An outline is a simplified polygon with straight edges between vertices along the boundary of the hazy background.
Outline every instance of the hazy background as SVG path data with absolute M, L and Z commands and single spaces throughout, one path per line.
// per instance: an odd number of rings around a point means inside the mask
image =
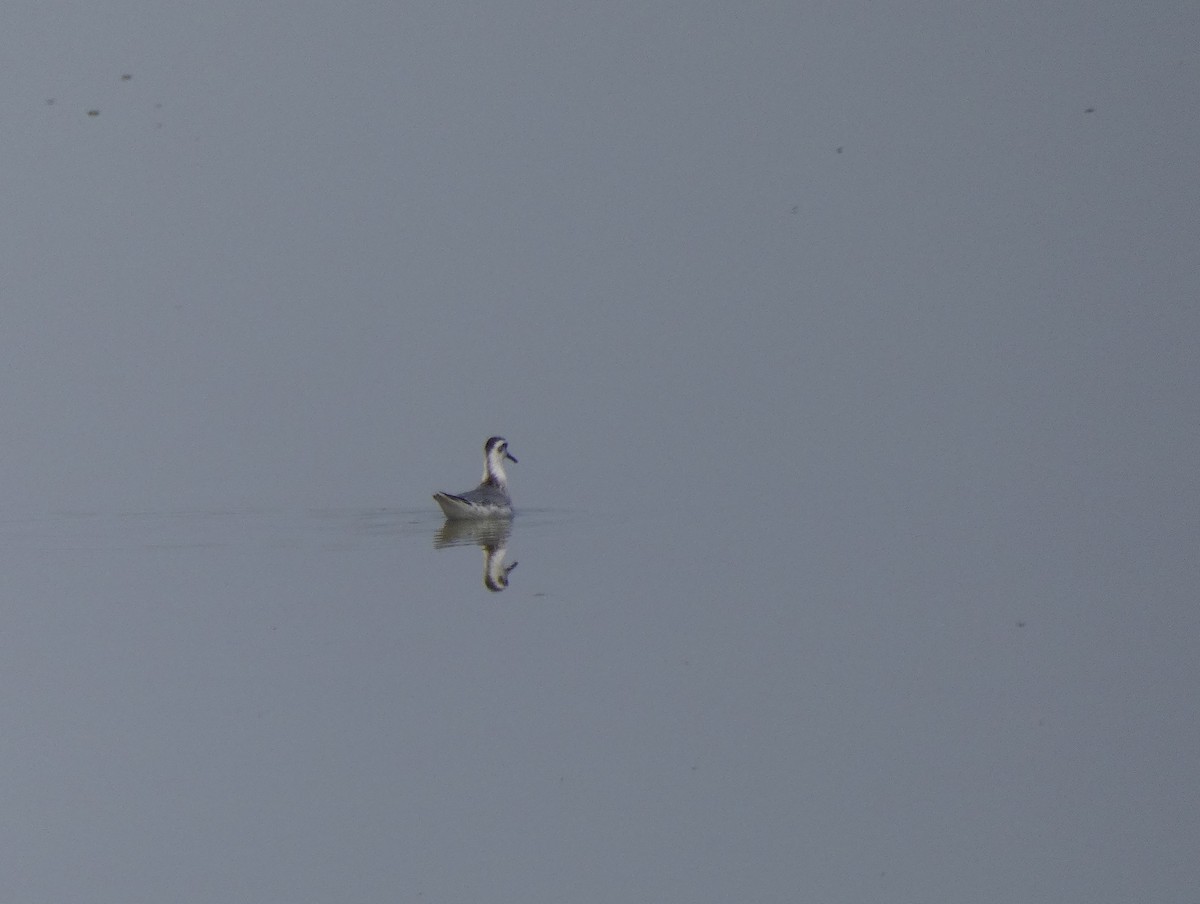
M 6 426 L 0 499 L 0 772 L 0 898 L 15 901 L 1069 901 L 1195 901 L 1200 843 L 1200 392 L 1200 177 L 1200 8 L 1188 3 L 606 3 L 15 3 L 0 27 L 0 410 Z M 510 438 L 518 515 L 506 554 L 521 563 L 501 597 L 484 590 L 478 547 L 434 548 L 441 521 L 428 493 L 473 486 L 491 433 Z

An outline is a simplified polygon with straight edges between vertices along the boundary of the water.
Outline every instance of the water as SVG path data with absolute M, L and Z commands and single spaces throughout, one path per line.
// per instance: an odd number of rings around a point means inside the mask
M 980 14 L 915 7 L 682 11 L 615 7 L 551 17 L 526 7 L 289 11 L 216 3 L 182 17 L 168 5 L 60 18 L 46 4 L 17 3 L 0 41 L 10 64 L 0 250 L 5 446 L 0 492 L 0 788 L 0 899 L 18 901 L 899 901 L 1191 902 L 1196 887 L 1200 513 L 1194 171 L 1194 27 L 1114 6 L 1083 25 L 1038 7 Z M 504 434 L 520 463 L 507 469 L 518 514 L 506 531 L 448 531 L 430 493 L 475 485 L 485 438 Z
M 9 664 L 23 693 L 9 700 L 8 736 L 39 756 L 9 764 L 9 813 L 43 813 L 44 829 L 36 838 L 10 838 L 27 877 L 50 869 L 54 850 L 91 851 L 98 860 L 88 877 L 103 888 L 127 882 L 121 851 L 139 851 L 139 889 L 196 900 L 237 888 L 310 900 L 349 887 L 362 894 L 385 888 L 456 897 L 535 882 L 536 894 L 568 894 L 583 879 L 610 888 L 610 856 L 621 856 L 632 880 L 650 888 L 700 869 L 682 823 L 716 843 L 752 850 L 792 832 L 794 816 L 770 801 L 788 778 L 800 726 L 786 723 L 751 742 L 743 733 L 771 711 L 791 721 L 789 653 L 776 631 L 795 621 L 782 601 L 727 607 L 728 582 L 670 539 L 671 524 L 646 525 L 667 540 L 653 556 L 629 524 L 539 511 L 516 523 L 510 542 L 522 560 L 503 596 L 482 587 L 478 549 L 440 546 L 440 521 L 426 512 L 348 511 L 204 512 L 60 515 L 5 523 L 5 546 L 22 562 L 5 569 L 10 586 L 24 589 L 9 611 Z M 754 833 L 726 836 L 725 820 L 759 821 L 764 803 L 775 814 Z M 496 858 L 487 872 L 464 870 L 462 859 Z M 549 855 L 559 869 L 538 866 Z
M 1048 848 L 1081 864 L 1126 850 L 1129 818 L 1166 862 L 1190 820 L 1171 771 L 1187 766 L 1162 735 L 1195 730 L 1159 708 L 1166 699 L 1186 700 L 1190 612 L 1103 590 L 1104 570 L 1051 585 L 979 554 L 950 567 L 897 536 L 903 556 L 865 531 L 859 543 L 803 520 L 713 517 L 701 525 L 662 515 L 593 516 L 545 509 L 519 515 L 506 539 L 511 585 L 499 594 L 484 587 L 484 556 L 474 538 L 449 538 L 432 510 L 374 509 L 53 514 L 5 521 L 7 845 L 18 887 L 69 889 L 82 879 L 61 868 L 63 850 L 85 854 L 90 886 L 128 889 L 131 860 L 144 895 L 203 901 L 233 894 L 315 901 L 342 893 L 461 899 L 526 891 L 536 899 L 640 893 L 778 899 L 813 871 L 842 894 L 874 895 L 897 886 L 949 889 L 956 882 L 923 869 L 932 856 L 966 864 L 979 848 L 994 852 L 995 887 L 1014 888 L 1050 871 Z

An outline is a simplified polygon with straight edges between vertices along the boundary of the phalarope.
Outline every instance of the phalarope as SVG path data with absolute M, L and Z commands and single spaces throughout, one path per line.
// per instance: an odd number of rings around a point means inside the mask
M 485 444 L 485 467 L 481 483 L 474 489 L 457 495 L 441 492 L 434 493 L 433 497 L 448 519 L 504 518 L 513 516 L 512 505 L 507 488 L 507 479 L 503 464 L 505 458 L 517 464 L 517 459 L 509 453 L 507 441 L 503 437 L 493 436 Z

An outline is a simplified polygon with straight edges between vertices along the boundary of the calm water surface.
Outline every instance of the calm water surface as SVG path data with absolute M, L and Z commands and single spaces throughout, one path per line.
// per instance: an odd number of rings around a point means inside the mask
M 1195 4 L 1095 3 L 1084 18 L 1052 4 L 593 4 L 547 14 L 533 3 L 280 4 L 62 4 L 5 3 L 0 321 L 0 902 L 675 904 L 925 902 L 988 904 L 1195 904 L 1200 883 L 1200 445 L 1197 163 Z M 474 487 L 490 434 L 509 438 L 517 516 L 508 530 L 446 530 L 430 493 Z
M 954 870 L 986 850 L 995 888 L 1031 888 L 1063 859 L 1098 873 L 1131 844 L 1130 820 L 1168 863 L 1191 815 L 1171 798 L 1183 761 L 1162 733 L 1170 729 L 1168 671 L 1140 659 L 1138 648 L 1154 643 L 1164 664 L 1184 651 L 1175 629 L 1114 599 L 994 581 L 974 562 L 900 561 L 867 529 L 858 540 L 792 519 L 588 515 L 574 510 L 530 510 L 497 531 L 451 532 L 431 507 L 424 509 L 82 513 L 3 520 L 5 816 L 0 817 L 11 888 L 78 889 L 85 877 L 69 868 L 80 857 L 90 886 L 129 887 L 129 863 L 146 898 L 277 900 L 379 899 L 385 889 L 431 900 L 676 898 L 700 901 L 785 900 L 776 890 L 816 881 L 841 888 L 840 900 L 871 898 L 894 886 L 937 887 L 930 864 Z M 1097 628 L 1099 618 L 1123 621 L 1111 637 Z

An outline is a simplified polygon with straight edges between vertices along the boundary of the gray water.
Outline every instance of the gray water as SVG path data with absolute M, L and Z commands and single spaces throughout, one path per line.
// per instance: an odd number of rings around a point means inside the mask
M 0 490 L 0 900 L 117 902 L 756 901 L 1192 902 L 1200 885 L 1200 521 L 1196 238 L 1200 233 L 1197 13 L 1182 6 L 755 5 L 466 6 L 113 3 L 102 8 L 18 0 L 0 37 L 8 74 L 0 103 L 0 287 L 5 451 Z M 507 530 L 451 532 L 429 494 L 477 483 L 485 438 L 501 433 L 521 462 L 508 468 L 518 514 Z

